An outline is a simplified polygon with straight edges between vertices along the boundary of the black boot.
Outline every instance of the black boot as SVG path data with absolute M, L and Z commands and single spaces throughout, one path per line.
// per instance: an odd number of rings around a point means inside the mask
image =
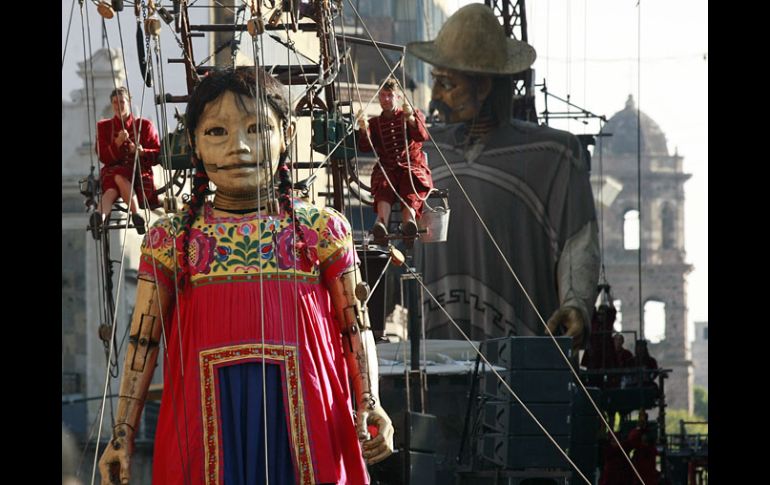
M 400 224 L 400 230 L 403 236 L 404 246 L 407 249 L 412 249 L 416 238 L 418 233 L 418 227 L 415 221 L 409 220 Z
M 401 231 L 405 238 L 413 238 L 417 236 L 418 231 L 418 227 L 415 221 L 409 220 L 401 224 Z
M 145 222 L 142 216 L 138 213 L 132 213 L 131 216 L 132 221 L 138 234 L 141 235 L 145 234 L 146 230 L 145 226 Z
M 94 240 L 100 240 L 100 234 L 103 224 L 103 215 L 98 211 L 96 211 L 91 214 L 89 227 L 91 231 Z
M 387 246 L 387 239 L 388 233 L 387 228 L 383 222 L 377 221 L 372 229 L 373 239 L 375 244 L 383 246 Z

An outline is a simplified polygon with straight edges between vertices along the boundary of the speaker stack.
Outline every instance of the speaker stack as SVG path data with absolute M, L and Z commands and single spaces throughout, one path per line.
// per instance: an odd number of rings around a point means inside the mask
M 599 435 L 602 425 L 600 418 L 581 388 L 574 386 L 573 391 L 573 402 L 571 416 L 571 430 L 569 456 L 585 476 L 593 483 L 595 478 L 599 455 L 598 442 Z M 587 387 L 586 389 L 595 403 L 599 406 L 601 402 L 601 389 L 594 387 Z M 578 474 L 573 472 L 573 483 L 583 483 Z
M 549 337 L 509 337 L 489 340 L 484 343 L 486 357 L 495 368 L 502 368 L 498 373 L 551 435 L 563 450 L 570 446 L 570 417 L 573 394 L 571 385 L 572 377 L 567 365 Z M 483 468 L 523 469 L 540 468 L 569 468 L 567 461 L 536 423 L 493 372 L 488 370 L 483 374 L 481 420 L 483 424 L 477 439 L 477 452 Z M 559 336 L 556 341 L 563 352 L 570 358 L 571 338 Z

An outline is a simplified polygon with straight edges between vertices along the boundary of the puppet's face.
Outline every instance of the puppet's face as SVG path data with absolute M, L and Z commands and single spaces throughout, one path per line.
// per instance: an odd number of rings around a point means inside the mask
M 457 71 L 438 67 L 434 67 L 432 73 L 434 80 L 431 107 L 439 110 L 439 118 L 446 123 L 451 123 L 472 121 L 479 112 L 484 99 L 477 91 L 472 77 Z
M 112 97 L 111 102 L 114 115 L 124 120 L 129 115 L 130 111 L 130 101 L 127 97 L 122 94 L 117 95 Z
M 399 94 L 391 90 L 382 89 L 379 94 L 379 101 L 381 108 L 385 111 L 393 111 L 398 104 L 400 100 Z
M 275 170 L 280 153 L 286 148 L 279 116 L 268 104 L 266 119 L 258 120 L 254 99 L 227 91 L 206 105 L 195 131 L 196 156 L 203 161 L 208 177 L 218 188 L 230 193 L 239 194 L 253 193 L 260 189 L 266 189 L 272 177 L 267 177 L 265 171 L 269 161 Z

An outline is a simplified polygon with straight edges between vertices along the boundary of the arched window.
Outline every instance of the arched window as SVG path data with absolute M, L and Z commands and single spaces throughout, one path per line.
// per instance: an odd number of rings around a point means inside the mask
M 658 343 L 665 339 L 665 326 L 666 319 L 665 302 L 653 300 L 648 300 L 644 305 L 644 334 L 646 339 L 653 343 Z
M 639 211 L 635 210 L 629 210 L 624 215 L 623 237 L 624 249 L 629 250 L 639 250 Z
M 614 331 L 618 332 L 622 331 L 622 302 L 619 298 L 615 300 L 613 300 L 613 304 L 617 312 L 615 321 L 613 325 Z
M 675 212 L 671 204 L 669 203 L 665 203 L 661 211 L 661 249 L 674 249 L 676 246 L 676 235 Z

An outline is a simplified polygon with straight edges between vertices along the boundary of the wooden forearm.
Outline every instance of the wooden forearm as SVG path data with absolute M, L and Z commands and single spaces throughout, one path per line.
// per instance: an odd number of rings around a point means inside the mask
M 378 362 L 373 333 L 368 329 L 353 335 L 344 336 L 345 354 L 347 364 L 357 402 L 360 404 L 364 403 L 370 410 L 380 403 L 379 397 L 378 372 Z
M 378 363 L 373 335 L 370 329 L 368 315 L 355 293 L 356 285 L 362 281 L 358 268 L 354 267 L 350 269 L 330 285 L 330 294 L 335 310 L 338 324 L 343 335 L 343 349 L 357 402 L 359 405 L 363 404 L 372 409 L 379 403 L 378 380 Z
M 150 281 L 139 279 L 137 287 L 136 305 L 132 319 L 127 350 L 125 359 L 115 422 L 113 446 L 122 437 L 132 442 L 137 427 L 156 365 L 160 346 L 161 330 L 161 310 L 165 316 L 170 314 L 171 297 L 163 288 Z

